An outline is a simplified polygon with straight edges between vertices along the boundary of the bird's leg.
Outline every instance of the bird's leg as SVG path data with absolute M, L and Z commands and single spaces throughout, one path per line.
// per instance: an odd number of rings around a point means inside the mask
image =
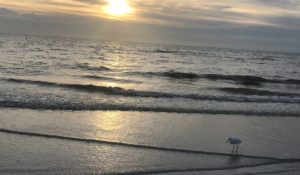
M 238 152 L 239 147 L 238 149 L 238 143 L 237 146 L 236 152 Z

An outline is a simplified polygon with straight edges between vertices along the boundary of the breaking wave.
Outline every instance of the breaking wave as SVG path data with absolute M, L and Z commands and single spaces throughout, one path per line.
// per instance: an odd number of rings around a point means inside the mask
M 250 95 L 267 96 L 278 96 L 295 97 L 300 97 L 300 94 L 296 93 L 279 92 L 264 90 L 255 89 L 247 88 L 219 88 L 219 89 L 228 93 L 239 94 L 246 95 Z
M 234 75 L 214 74 L 199 74 L 187 72 L 180 72 L 172 70 L 164 72 L 136 72 L 136 74 L 146 75 L 155 76 L 161 76 L 178 79 L 206 79 L 215 81 L 218 80 L 226 80 L 233 81 L 240 84 L 247 85 L 259 85 L 263 83 L 283 84 L 300 85 L 300 80 L 296 79 L 272 79 L 264 78 L 259 76 L 243 75 Z
M 262 83 L 269 83 L 286 84 L 300 84 L 300 80 L 296 79 L 269 79 L 257 76 L 243 75 L 232 75 L 214 74 L 205 74 L 200 77 L 212 80 L 229 80 L 238 82 L 245 85 L 258 85 Z
M 272 111 L 256 111 L 234 110 L 218 110 L 206 109 L 208 110 L 203 109 L 187 108 L 170 107 L 148 106 L 133 105 L 115 104 L 106 103 L 88 102 L 90 103 L 81 101 L 77 102 L 69 101 L 60 102 L 49 99 L 45 101 L 37 99 L 27 99 L 23 101 L 11 100 L 5 99 L 7 100 L 0 100 L 0 107 L 17 108 L 25 109 L 42 110 L 59 110 L 82 111 L 91 111 L 100 110 L 123 111 L 128 111 L 151 112 L 158 112 L 175 113 L 198 114 L 204 114 L 227 115 L 234 115 L 255 116 L 278 117 L 300 117 L 300 113 L 296 112 L 290 112 L 284 111 L 280 112 Z
M 30 80 L 10 78 L 3 78 L 0 80 L 16 83 L 21 83 L 32 84 L 49 87 L 58 87 L 65 88 L 82 91 L 86 92 L 90 92 L 101 93 L 111 95 L 115 95 L 131 97 L 141 97 L 164 98 L 183 98 L 195 100 L 208 100 L 224 102 L 260 102 L 283 103 L 300 103 L 300 98 L 283 98 L 281 97 L 257 98 L 234 96 L 215 96 L 211 95 L 189 94 L 184 94 L 170 93 L 150 91 L 144 91 L 129 89 L 125 89 L 118 87 L 113 87 L 99 86 L 88 84 L 67 84 L 51 82 L 43 81 Z M 279 94 L 273 93 L 267 93 L 263 93 L 267 95 L 273 94 L 271 95 L 282 95 L 280 92 Z M 228 89 L 220 89 L 229 92 L 234 92 L 236 91 Z M 254 91 L 255 95 L 258 95 L 258 92 Z M 249 95 L 250 91 L 249 93 L 244 92 L 244 94 Z M 243 91 L 239 92 L 243 94 Z M 263 94 L 261 91 L 259 94 Z M 284 95 L 287 96 L 287 94 Z

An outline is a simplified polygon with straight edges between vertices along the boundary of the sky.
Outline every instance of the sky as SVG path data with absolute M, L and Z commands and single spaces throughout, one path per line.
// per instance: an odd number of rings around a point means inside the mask
M 189 45 L 206 46 L 228 48 L 238 48 L 300 52 L 300 0 L 69 0 L 68 0 L 0 0 L 0 33 L 7 33 L 49 35 L 110 40 L 158 43 L 167 43 L 179 45 Z

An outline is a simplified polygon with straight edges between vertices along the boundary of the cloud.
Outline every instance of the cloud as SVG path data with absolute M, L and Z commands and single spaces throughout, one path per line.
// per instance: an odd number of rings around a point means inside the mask
M 0 8 L 0 14 L 9 14 L 14 13 L 14 12 L 6 8 Z
M 106 2 L 102 0 L 72 0 L 72 1 L 84 3 L 89 4 L 93 4 L 91 5 L 99 4 L 97 5 L 102 4 L 106 4 Z
M 158 1 L 143 1 L 143 2 L 136 0 L 134 5 L 141 11 L 139 15 L 143 17 L 149 18 L 149 21 L 161 20 L 165 19 L 166 22 L 170 23 L 169 18 L 177 19 L 178 23 L 183 19 L 193 19 L 193 20 L 197 19 L 202 20 L 219 21 L 220 23 L 225 22 L 230 22 L 233 24 L 249 25 L 283 27 L 288 27 L 280 23 L 274 21 L 277 20 L 269 20 L 274 18 L 287 17 L 300 18 L 300 11 L 299 7 L 300 1 L 292 1 L 274 0 L 274 2 L 269 0 L 258 0 L 240 1 L 234 0 L 230 1 L 220 0 L 211 1 L 207 0 L 203 0 L 195 1 L 191 0 L 182 2 L 175 0 L 166 0 L 162 3 L 154 3 Z M 289 7 L 293 6 L 293 8 Z
M 256 0 L 257 3 L 260 3 L 264 5 L 277 7 L 284 8 L 288 7 L 289 8 L 299 8 L 300 4 L 300 1 L 296 0 Z
M 299 50 L 295 47 L 300 44 L 300 11 L 298 11 L 300 2 L 289 0 L 291 1 L 276 0 L 272 1 L 262 0 L 255 0 L 243 1 L 239 0 L 226 1 L 217 0 L 213 1 L 205 0 L 189 0 L 185 1 L 173 0 L 166 0 L 162 1 L 154 0 L 133 0 L 129 1 L 136 11 L 134 20 L 112 20 L 100 13 L 95 15 L 107 1 L 101 0 L 67 0 L 63 1 L 57 0 L 29 0 L 37 2 L 44 8 L 42 13 L 32 10 L 23 11 L 20 3 L 18 7 L 10 4 L 0 9 L 0 32 L 6 32 L 25 33 L 83 37 L 148 42 L 175 43 L 181 44 L 204 45 L 222 47 L 239 47 L 261 49 Z

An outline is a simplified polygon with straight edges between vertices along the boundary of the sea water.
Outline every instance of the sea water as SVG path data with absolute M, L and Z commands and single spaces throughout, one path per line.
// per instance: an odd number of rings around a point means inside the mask
M 21 35 L 0 34 L 0 173 L 7 174 L 141 174 L 176 173 L 199 174 L 274 173 L 291 174 L 300 173 L 300 143 L 299 139 L 300 125 L 300 70 L 300 54 L 271 51 L 263 51 L 154 44 L 91 40 L 72 38 L 41 36 L 28 36 L 28 39 Z M 237 154 L 231 152 L 232 146 L 224 143 L 230 137 L 238 137 L 243 141 Z

